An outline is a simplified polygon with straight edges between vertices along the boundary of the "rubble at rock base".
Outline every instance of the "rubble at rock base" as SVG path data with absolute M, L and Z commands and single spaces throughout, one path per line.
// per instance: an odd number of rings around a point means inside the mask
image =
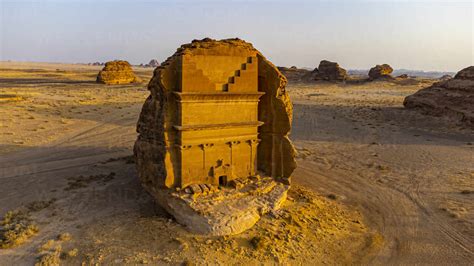
M 288 190 L 290 186 L 276 181 L 270 177 L 255 179 L 249 181 L 238 188 L 226 187 L 221 187 L 217 190 L 198 193 L 194 193 L 190 190 L 184 189 L 178 191 L 174 191 L 169 189 L 147 188 L 160 206 L 176 218 L 177 222 L 185 226 L 189 231 L 193 233 L 218 236 L 238 234 L 252 227 L 259 220 L 261 216 L 267 213 L 278 210 L 286 200 Z

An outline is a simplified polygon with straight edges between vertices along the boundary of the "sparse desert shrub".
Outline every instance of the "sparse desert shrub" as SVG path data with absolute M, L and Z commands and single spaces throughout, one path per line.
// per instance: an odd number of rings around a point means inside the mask
M 50 252 L 47 253 L 39 257 L 36 263 L 35 262 L 35 266 L 53 266 L 60 265 L 60 261 L 61 251 L 62 250 L 61 246 L 57 246 L 54 251 Z
M 77 256 L 79 252 L 77 248 L 75 248 L 71 250 L 66 253 L 67 256 L 70 257 L 75 257 Z
M 69 241 L 73 238 L 72 237 L 70 233 L 62 233 L 58 235 L 58 240 L 63 241 Z
M 47 241 L 42 245 L 38 248 L 38 252 L 43 252 L 51 250 L 56 243 L 56 241 L 52 239 L 51 239 Z
M 52 200 L 44 201 L 45 200 L 39 201 L 35 201 L 31 202 L 28 204 L 26 206 L 27 209 L 32 212 L 40 211 L 47 208 L 57 200 L 55 199 L 50 199 Z
M 31 237 L 38 233 L 39 229 L 36 225 L 32 223 L 27 214 L 20 211 L 8 211 L 0 222 L 0 248 L 3 249 L 11 248 L 20 245 L 26 241 Z

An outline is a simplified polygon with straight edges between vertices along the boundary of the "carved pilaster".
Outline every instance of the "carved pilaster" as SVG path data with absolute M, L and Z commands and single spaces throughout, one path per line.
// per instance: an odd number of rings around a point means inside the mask
M 206 150 L 207 150 L 213 147 L 214 145 L 214 143 L 203 143 L 205 144 L 200 144 L 199 146 L 203 152 L 203 170 L 205 171 L 207 169 L 206 166 Z

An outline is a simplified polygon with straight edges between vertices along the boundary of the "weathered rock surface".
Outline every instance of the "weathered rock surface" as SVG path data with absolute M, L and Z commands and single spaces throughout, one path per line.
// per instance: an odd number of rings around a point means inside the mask
M 250 44 L 238 39 L 230 39 L 218 41 L 207 38 L 180 46 L 176 53 L 155 69 L 154 74 L 148 85 L 150 95 L 145 102 L 137 126 L 139 135 L 134 147 L 138 173 L 144 188 L 157 198 L 159 202 L 183 224 L 192 225 L 207 223 L 206 230 L 188 228 L 192 231 L 206 232 L 210 230 L 218 234 L 225 232 L 236 232 L 243 228 L 253 225 L 256 215 L 246 216 L 248 220 L 236 219 L 226 220 L 225 215 L 217 216 L 212 213 L 195 217 L 194 211 L 181 218 L 179 208 L 169 207 L 166 202 L 177 202 L 172 198 L 163 195 L 163 191 L 178 189 L 189 191 L 201 189 L 210 190 L 215 186 L 240 188 L 235 178 L 250 178 L 257 173 L 262 176 L 271 178 L 280 186 L 287 186 L 292 173 L 296 166 L 295 150 L 288 136 L 291 129 L 292 115 L 292 104 L 285 88 L 287 81 L 277 68 Z M 195 208 L 193 204 L 200 204 L 199 197 L 198 202 L 180 201 L 181 210 Z M 271 204 L 271 200 L 261 200 L 266 205 Z M 236 208 L 239 204 L 228 202 Z M 225 219 L 225 229 L 221 228 Z M 247 202 L 243 197 L 240 202 Z M 221 208 L 216 206 L 216 213 Z
M 471 66 L 464 69 L 463 69 L 456 74 L 454 78 L 456 79 L 473 80 L 474 80 L 474 66 Z
M 407 108 L 419 110 L 425 114 L 436 116 L 443 116 L 451 118 L 471 127 L 474 127 L 474 66 L 471 66 L 458 72 L 454 78 L 438 82 L 427 88 L 421 90 L 405 98 L 404 105 Z
M 335 62 L 331 62 L 326 60 L 322 60 L 319 65 L 317 69 L 316 67 L 311 73 L 312 79 L 316 80 L 337 81 L 343 81 L 347 79 L 347 71 L 339 66 L 339 64 Z
M 151 194 L 161 206 L 167 210 L 180 224 L 185 225 L 188 230 L 194 233 L 219 236 L 226 235 L 233 235 L 238 234 L 252 227 L 259 220 L 262 215 L 279 209 L 286 199 L 289 186 L 276 181 L 272 178 L 268 177 L 257 181 L 250 182 L 238 188 L 222 188 L 218 191 L 212 193 L 209 191 L 203 191 L 197 194 L 190 191 L 181 191 L 177 192 L 169 189 L 157 188 L 150 188 L 148 189 Z
M 439 79 L 443 81 L 444 81 L 454 78 L 450 75 L 444 75 L 439 78 Z
M 390 65 L 386 64 L 381 64 L 383 65 L 377 65 L 369 70 L 369 71 L 368 75 L 370 80 L 383 79 L 392 79 L 394 78 L 390 75 L 393 71 L 393 69 Z
M 131 65 L 127 61 L 117 60 L 115 61 L 111 61 L 106 63 L 104 67 L 99 73 L 96 80 L 98 83 L 111 84 L 126 84 L 131 83 L 140 82 L 140 80 L 133 72 Z
M 287 67 L 278 67 L 278 70 L 286 77 L 289 82 L 296 82 L 303 81 L 304 79 L 311 71 L 304 69 L 298 69 L 297 67 L 293 66 L 289 68 Z
M 158 67 L 160 64 L 156 59 L 152 59 L 148 64 L 148 66 L 153 67 Z

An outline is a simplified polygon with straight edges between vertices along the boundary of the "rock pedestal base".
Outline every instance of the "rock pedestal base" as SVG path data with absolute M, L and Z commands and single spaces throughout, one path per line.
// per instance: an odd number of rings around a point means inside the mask
M 271 177 L 248 179 L 247 182 L 236 188 L 226 187 L 221 187 L 220 189 L 210 190 L 203 193 L 190 193 L 190 190 L 175 191 L 168 189 L 148 189 L 159 205 L 166 209 L 181 224 L 185 226 L 192 233 L 211 235 L 217 236 L 238 234 L 252 227 L 260 218 L 264 214 L 279 209 L 286 199 L 289 185 L 277 182 Z

